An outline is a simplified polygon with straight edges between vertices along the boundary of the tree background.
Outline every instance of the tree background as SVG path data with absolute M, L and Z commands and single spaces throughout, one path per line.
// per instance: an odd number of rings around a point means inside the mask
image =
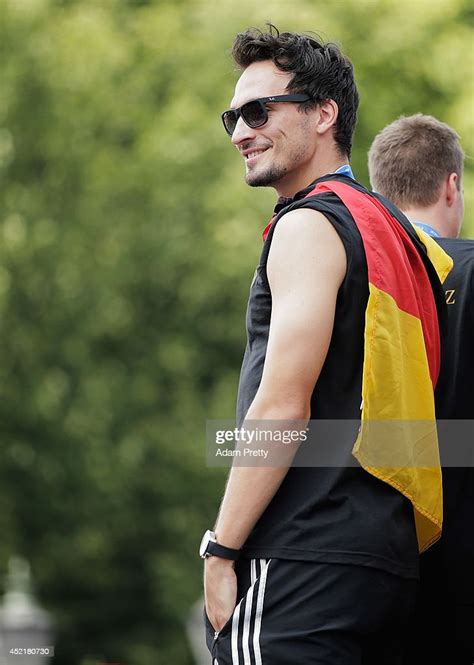
M 0 531 L 0 577 L 3 581 L 9 556 L 17 552 L 31 561 L 37 597 L 54 614 L 58 631 L 55 665 L 84 665 L 100 659 L 135 665 L 191 665 L 192 658 L 182 631 L 184 618 L 201 591 L 202 564 L 196 552 L 202 532 L 213 523 L 226 473 L 205 465 L 205 419 L 233 417 L 239 368 L 245 342 L 244 315 L 250 280 L 260 251 L 260 234 L 273 208 L 274 190 L 250 190 L 243 181 L 243 165 L 221 128 L 219 113 L 228 106 L 237 76 L 228 52 L 235 33 L 270 20 L 283 30 L 311 30 L 340 45 L 353 62 L 361 94 L 360 118 L 355 137 L 353 167 L 359 179 L 368 185 L 366 154 L 376 132 L 402 113 L 429 112 L 456 128 L 467 154 L 465 178 L 466 212 L 463 236 L 474 236 L 473 4 L 467 0 L 364 0 L 250 2 L 174 0 L 0 0 Z

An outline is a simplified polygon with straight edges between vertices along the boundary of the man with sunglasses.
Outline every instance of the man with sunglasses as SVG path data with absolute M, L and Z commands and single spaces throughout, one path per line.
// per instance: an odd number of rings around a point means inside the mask
M 389 212 L 353 178 L 349 161 L 359 99 L 351 63 L 334 44 L 324 44 L 312 36 L 279 32 L 272 25 L 267 33 L 252 29 L 236 36 L 232 56 L 242 70 L 229 109 L 221 115 L 224 127 L 244 161 L 247 185 L 275 187 L 279 197 L 273 218 L 265 230 L 263 251 L 251 288 L 247 314 L 248 341 L 241 372 L 237 405 L 237 425 L 251 430 L 255 421 L 275 433 L 315 422 L 346 422 L 350 424 L 336 441 L 327 437 L 329 456 L 322 464 L 311 457 L 324 441 L 294 442 L 264 464 L 233 465 L 214 530 L 205 532 L 199 553 L 205 559 L 206 639 L 215 665 L 310 665 L 396 665 L 403 661 L 403 636 L 414 605 L 417 586 L 419 542 L 424 548 L 438 535 L 439 525 L 423 493 L 411 500 L 402 479 L 377 477 L 363 453 L 365 438 L 357 450 L 359 465 L 352 456 L 361 418 L 385 410 L 386 419 L 402 413 L 398 373 L 384 385 L 384 361 L 401 361 L 392 349 L 398 339 L 396 329 L 411 324 L 412 349 L 422 343 L 424 358 L 417 358 L 418 390 L 430 407 L 434 399 L 430 375 L 436 379 L 439 348 L 431 341 L 439 338 L 438 315 L 442 317 L 443 297 L 434 269 L 409 223 Z M 417 296 L 430 312 L 420 325 L 410 296 L 403 301 L 412 314 L 392 310 L 394 339 L 379 324 L 385 306 L 407 295 L 397 279 L 411 278 Z M 394 256 L 406 257 L 407 269 L 391 263 Z M 435 480 L 426 495 L 439 502 Z M 379 297 L 379 317 L 374 316 L 374 291 Z M 393 297 L 381 292 L 384 283 L 392 289 Z M 423 331 L 430 330 L 425 353 Z M 414 506 L 421 511 L 415 524 Z

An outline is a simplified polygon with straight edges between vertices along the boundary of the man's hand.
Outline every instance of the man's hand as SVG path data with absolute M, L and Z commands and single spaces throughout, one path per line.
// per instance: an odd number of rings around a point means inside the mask
M 214 556 L 210 556 L 205 559 L 204 575 L 204 581 L 206 612 L 211 624 L 216 631 L 220 631 L 231 616 L 236 606 L 237 594 L 237 581 L 233 566 L 233 561 Z

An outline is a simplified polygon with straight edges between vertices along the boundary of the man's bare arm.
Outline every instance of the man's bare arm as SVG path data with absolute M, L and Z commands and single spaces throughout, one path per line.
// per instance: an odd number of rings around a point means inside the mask
M 337 295 L 346 271 L 346 257 L 343 245 L 337 233 L 325 217 L 316 211 L 302 209 L 286 214 L 276 227 L 267 263 L 267 273 L 272 295 L 272 312 L 266 356 L 261 383 L 246 417 L 246 421 L 307 421 L 310 416 L 310 399 L 326 356 L 332 333 Z M 215 529 L 218 542 L 231 548 L 240 548 L 278 489 L 292 463 L 290 458 L 285 466 L 235 466 L 231 469 Z M 219 629 L 232 612 L 235 602 L 232 562 L 211 556 L 206 562 L 206 599 L 210 621 Z M 291 458 L 297 451 L 294 447 Z

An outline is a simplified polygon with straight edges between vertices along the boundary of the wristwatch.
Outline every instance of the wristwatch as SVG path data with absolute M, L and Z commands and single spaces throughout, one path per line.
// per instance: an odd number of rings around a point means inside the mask
M 204 559 L 210 556 L 217 556 L 224 559 L 237 560 L 240 556 L 240 550 L 226 547 L 217 543 L 215 532 L 207 529 L 202 539 L 199 551 L 200 556 Z

